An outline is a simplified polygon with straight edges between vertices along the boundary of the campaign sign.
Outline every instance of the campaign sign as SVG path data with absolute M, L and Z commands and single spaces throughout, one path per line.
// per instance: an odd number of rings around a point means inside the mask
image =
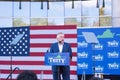
M 77 50 L 77 74 L 83 74 L 84 71 L 86 73 L 84 74 L 89 74 L 98 73 L 114 75 L 120 75 L 120 28 L 116 28 L 118 27 L 114 28 L 81 28 L 77 30 L 77 45 L 78 43 Z
M 46 53 L 45 56 L 45 65 L 66 65 L 66 66 L 70 64 L 70 58 L 69 53 Z

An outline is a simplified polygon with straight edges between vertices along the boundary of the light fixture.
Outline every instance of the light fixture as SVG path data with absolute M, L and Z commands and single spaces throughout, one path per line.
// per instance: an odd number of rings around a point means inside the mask
M 99 1 L 97 0 L 97 2 L 96 7 L 99 8 Z
M 22 9 L 21 0 L 20 0 L 19 5 L 19 9 Z
M 72 0 L 72 10 L 74 7 L 74 0 Z
M 104 9 L 105 5 L 105 0 L 103 0 L 102 8 L 103 7 Z
M 41 0 L 41 9 L 43 9 L 43 0 Z
M 47 0 L 47 9 L 49 9 L 49 0 Z

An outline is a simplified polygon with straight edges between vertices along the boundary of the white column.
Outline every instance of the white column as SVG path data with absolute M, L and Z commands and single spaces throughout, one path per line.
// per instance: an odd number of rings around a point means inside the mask
M 120 5 L 120 0 L 112 0 L 112 26 L 115 27 L 120 27 L 120 7 L 119 9 Z

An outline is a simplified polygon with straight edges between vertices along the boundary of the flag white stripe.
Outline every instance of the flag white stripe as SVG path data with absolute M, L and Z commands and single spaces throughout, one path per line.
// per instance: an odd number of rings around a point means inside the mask
M 46 52 L 48 49 L 49 48 L 30 48 L 30 52 Z M 77 52 L 77 48 L 72 48 L 72 52 Z
M 21 71 L 22 70 L 52 70 L 51 67 L 52 66 L 42 65 L 31 65 L 33 66 L 27 65 L 12 65 L 13 70 L 15 67 L 19 67 Z M 10 65 L 0 65 L 0 69 L 8 69 L 9 70 L 10 69 Z M 76 66 L 74 66 L 70 65 L 70 70 L 72 70 L 76 71 Z
M 27 57 L 12 57 L 12 60 L 15 61 L 44 61 L 44 58 L 46 57 L 42 56 L 38 56 L 40 57 L 36 56 L 30 56 L 32 57 L 25 56 Z M 4 56 L 6 57 L 0 57 L 0 61 L 10 61 L 10 56 L 8 57 Z M 77 58 L 76 57 L 72 57 L 72 61 L 77 61 Z
M 27 65 L 12 65 L 13 70 L 15 67 L 19 67 L 20 70 L 51 70 L 51 66 L 41 65 L 31 65 L 33 66 Z M 10 70 L 10 65 L 0 65 L 0 69 L 6 69 Z

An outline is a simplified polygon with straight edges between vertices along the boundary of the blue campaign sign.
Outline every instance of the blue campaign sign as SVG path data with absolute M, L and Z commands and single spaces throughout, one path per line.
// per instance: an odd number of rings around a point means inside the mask
M 70 64 L 70 58 L 69 53 L 45 53 L 45 64 L 48 65 L 62 65 L 66 66 Z
M 78 33 L 77 38 L 78 43 L 77 52 L 77 74 L 83 74 L 84 71 L 87 74 L 93 74 L 94 72 L 97 73 L 109 74 L 116 75 L 120 75 L 120 28 L 81 28 L 77 30 L 77 35 Z M 93 68 L 94 66 L 94 70 L 93 72 Z
M 92 74 L 92 67 L 91 66 L 93 65 L 92 61 L 92 57 L 91 56 L 93 55 L 90 55 L 93 53 L 89 50 L 85 51 L 87 50 L 79 50 L 79 52 L 77 54 L 77 73 L 79 74 L 83 74 L 84 71 L 86 75 L 86 72 L 88 74 Z M 92 53 L 90 54 L 87 53 Z

